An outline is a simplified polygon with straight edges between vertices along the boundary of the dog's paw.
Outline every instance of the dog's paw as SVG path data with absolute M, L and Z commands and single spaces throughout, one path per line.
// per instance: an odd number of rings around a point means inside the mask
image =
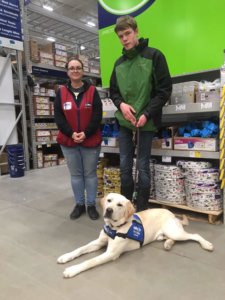
M 175 242 L 175 241 L 171 239 L 167 239 L 164 244 L 164 249 L 166 250 L 170 250 L 174 244 Z
M 58 263 L 62 264 L 67 262 L 73 259 L 73 256 L 72 258 L 70 253 L 65 253 L 67 254 L 62 255 L 57 259 L 57 263 Z
M 206 250 L 211 251 L 215 250 L 214 249 L 214 247 L 212 243 L 208 241 L 205 241 L 203 248 Z
M 75 276 L 79 274 L 80 272 L 79 268 L 76 266 L 72 266 L 67 268 L 66 268 L 63 273 L 63 276 L 66 278 L 70 278 Z

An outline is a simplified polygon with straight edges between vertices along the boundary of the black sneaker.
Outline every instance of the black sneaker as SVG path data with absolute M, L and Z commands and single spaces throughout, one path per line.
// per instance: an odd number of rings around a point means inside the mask
M 70 219 L 73 219 L 71 220 L 79 218 L 81 215 L 81 214 L 85 213 L 85 205 L 76 205 L 74 209 L 71 213 L 70 215 Z
M 90 218 L 90 219 L 95 220 L 97 220 L 99 217 L 99 213 L 97 211 L 95 206 L 88 206 L 87 209 L 88 214 Z

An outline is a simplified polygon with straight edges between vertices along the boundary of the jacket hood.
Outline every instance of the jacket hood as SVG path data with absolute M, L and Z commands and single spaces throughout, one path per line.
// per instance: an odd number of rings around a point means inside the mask
M 86 91 L 90 86 L 91 85 L 93 84 L 91 83 L 90 79 L 86 78 L 88 79 L 84 78 L 86 79 L 82 79 L 82 81 L 84 85 L 83 88 L 84 86 L 84 91 Z M 69 80 L 67 84 L 67 88 L 71 90 L 71 81 Z

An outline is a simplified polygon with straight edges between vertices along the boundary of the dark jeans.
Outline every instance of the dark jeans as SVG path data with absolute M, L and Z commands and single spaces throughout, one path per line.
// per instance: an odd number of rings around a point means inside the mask
M 133 183 L 133 177 L 132 173 L 134 152 L 133 131 L 124 127 L 120 127 L 119 137 L 120 159 L 121 184 L 121 186 L 131 186 Z M 152 139 L 155 133 L 147 131 L 140 131 L 139 138 L 138 173 L 138 185 L 139 189 L 150 189 L 150 172 L 149 168 L 151 152 Z

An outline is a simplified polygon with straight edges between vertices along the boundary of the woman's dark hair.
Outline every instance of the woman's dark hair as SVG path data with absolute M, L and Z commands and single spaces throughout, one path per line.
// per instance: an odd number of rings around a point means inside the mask
M 68 71 L 68 66 L 70 62 L 74 60 L 79 62 L 81 64 L 82 68 L 82 70 L 84 66 L 82 61 L 79 59 L 75 57 L 70 57 L 65 65 L 65 67 Z

